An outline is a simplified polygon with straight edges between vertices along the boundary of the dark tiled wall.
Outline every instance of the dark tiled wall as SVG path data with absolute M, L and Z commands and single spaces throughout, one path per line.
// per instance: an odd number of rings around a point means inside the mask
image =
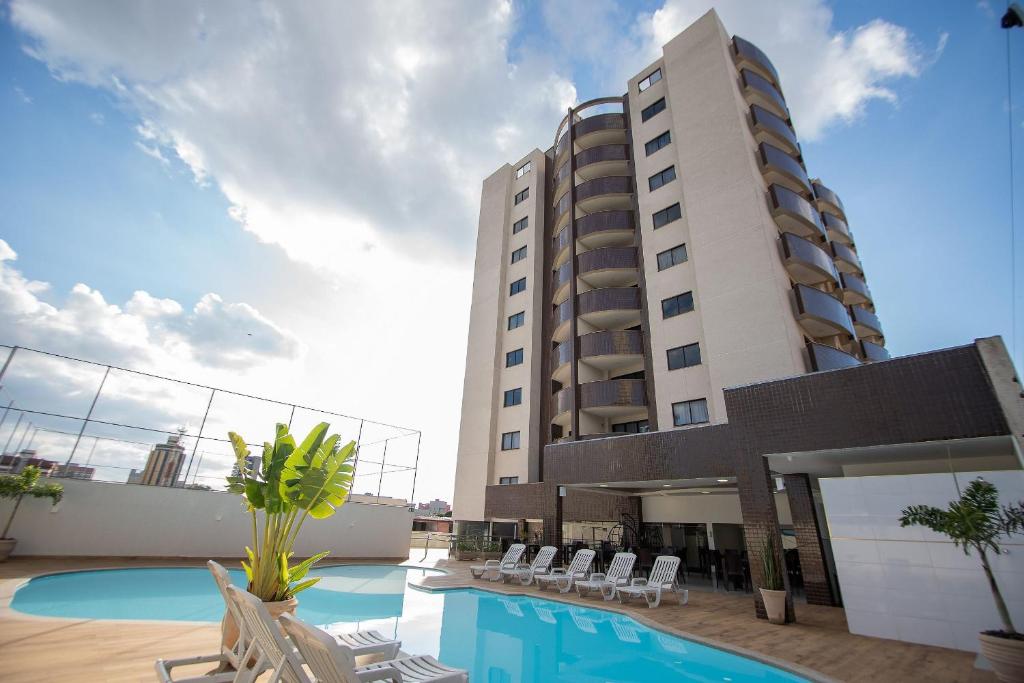
M 805 474 L 786 474 L 784 480 L 796 537 L 807 601 L 809 604 L 832 605 L 838 604 L 832 592 L 824 557 L 824 551 L 818 531 L 818 521 L 809 477 Z

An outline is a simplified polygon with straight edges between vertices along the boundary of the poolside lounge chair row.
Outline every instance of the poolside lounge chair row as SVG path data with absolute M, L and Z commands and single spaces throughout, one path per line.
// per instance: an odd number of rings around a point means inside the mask
M 688 603 L 688 590 L 681 588 L 676 580 L 680 559 L 674 556 L 657 556 L 647 578 L 631 578 L 636 555 L 629 553 L 616 553 L 605 573 L 588 573 L 596 554 L 593 550 L 583 549 L 576 552 L 570 565 L 564 569 L 550 568 L 558 549 L 551 546 L 542 546 L 531 564 L 520 562 L 525 549 L 525 544 L 512 544 L 501 560 L 489 560 L 483 565 L 470 566 L 470 571 L 473 578 L 508 582 L 517 579 L 521 585 L 529 585 L 535 581 L 540 591 L 553 584 L 562 593 L 568 593 L 574 586 L 581 598 L 592 592 L 599 592 L 607 602 L 617 598 L 622 604 L 634 598 L 643 598 L 651 609 L 659 606 L 664 595 L 673 595 L 681 606 Z

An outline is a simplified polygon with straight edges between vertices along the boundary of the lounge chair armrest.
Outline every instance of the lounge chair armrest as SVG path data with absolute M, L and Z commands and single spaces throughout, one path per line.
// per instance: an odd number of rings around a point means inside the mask
M 400 683 L 404 680 L 401 673 L 397 668 L 390 667 L 382 667 L 364 671 L 357 671 L 356 674 L 361 683 L 366 683 L 370 681 L 385 680 L 391 680 Z
M 553 576 L 563 575 L 567 575 L 567 572 L 565 568 L 555 568 L 550 571 L 550 575 Z
M 644 578 L 635 578 L 631 581 L 630 585 L 635 586 L 644 586 L 648 585 L 648 580 Z
M 521 569 L 526 570 L 531 569 L 532 565 L 531 565 L 527 563 L 520 562 L 520 563 L 515 564 L 514 569 Z
M 601 581 L 606 580 L 607 576 L 603 573 L 591 573 L 589 579 L 591 581 Z
M 614 581 L 615 585 L 617 586 L 621 585 L 626 586 L 624 585 L 629 585 L 630 581 L 629 577 L 620 577 Z
M 500 564 L 500 560 L 492 559 L 490 559 L 485 561 L 484 566 L 486 567 L 499 566 Z

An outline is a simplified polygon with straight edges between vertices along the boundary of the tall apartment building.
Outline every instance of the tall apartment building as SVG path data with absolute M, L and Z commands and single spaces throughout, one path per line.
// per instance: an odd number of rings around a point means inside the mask
M 143 485 L 171 487 L 176 486 L 184 463 L 185 455 L 182 434 L 169 436 L 165 444 L 158 444 L 154 446 L 148 457 L 145 468 L 137 482 Z

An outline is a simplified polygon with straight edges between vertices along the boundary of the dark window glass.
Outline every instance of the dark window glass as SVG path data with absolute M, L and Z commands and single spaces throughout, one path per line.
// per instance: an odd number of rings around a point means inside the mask
M 672 222 L 681 218 L 681 207 L 679 202 L 652 214 L 654 227 L 656 229 L 668 223 Z
M 641 111 L 641 118 L 644 123 L 662 111 L 666 108 L 666 103 L 664 98 L 661 98 Z
M 649 424 L 647 420 L 641 420 L 615 424 L 612 425 L 612 433 L 644 433 L 649 431 Z
M 663 318 L 670 318 L 693 310 L 694 309 L 692 292 L 691 291 L 662 300 Z
M 699 365 L 701 364 L 701 357 L 698 343 L 691 344 L 667 350 L 668 369 L 672 370 Z
M 527 162 L 517 169 L 515 173 L 515 178 L 517 179 L 523 176 L 531 171 L 532 165 L 531 161 L 527 161 Z
M 657 255 L 658 270 L 661 271 L 684 262 L 688 260 L 687 252 L 685 244 L 682 244 L 665 251 Z
M 529 189 L 528 187 L 523 190 L 515 195 L 514 200 L 514 204 L 518 204 L 520 203 L 529 197 Z
M 520 405 L 522 400 L 522 388 L 516 388 L 514 389 L 506 390 L 504 393 L 504 407 L 508 407 Z
M 515 263 L 526 258 L 527 252 L 527 245 L 519 248 L 512 252 L 511 263 Z
M 506 367 L 511 367 L 523 363 L 523 349 L 521 348 L 506 353 Z
M 528 217 L 524 217 L 513 224 L 513 234 L 517 233 L 527 228 L 529 223 L 527 222 L 529 221 Z
M 526 279 L 525 277 L 511 283 L 510 288 L 510 296 L 522 292 L 526 290 Z
M 676 177 L 674 166 L 671 166 L 654 175 L 649 178 L 649 189 L 653 191 L 674 180 Z
M 525 312 L 519 312 L 509 317 L 508 322 L 508 329 L 511 330 L 523 326 L 525 322 Z
M 672 404 L 674 423 L 675 426 L 682 426 L 694 424 L 705 423 L 709 421 L 706 399 L 701 399 L 680 402 Z
M 511 477 L 499 477 L 499 485 L 511 485 L 518 484 L 518 476 L 513 476 Z
M 501 450 L 514 450 L 520 448 L 520 431 L 502 433 L 502 439 Z
M 648 156 L 665 147 L 671 143 L 671 136 L 670 131 L 667 131 L 645 144 L 646 155 Z
M 659 82 L 662 78 L 662 73 L 660 67 L 638 83 L 638 88 L 639 92 L 643 92 L 655 83 Z

